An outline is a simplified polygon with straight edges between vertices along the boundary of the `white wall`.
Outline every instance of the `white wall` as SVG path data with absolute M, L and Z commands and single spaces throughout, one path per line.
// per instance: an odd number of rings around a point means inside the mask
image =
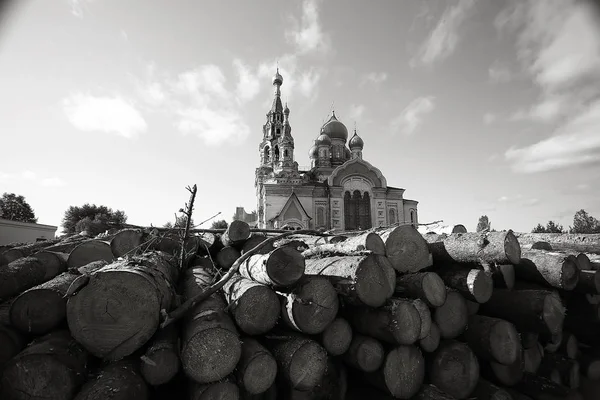
M 20 222 L 3 219 L 0 218 L 0 245 L 4 245 L 17 242 L 34 243 L 38 238 L 42 239 L 51 239 L 55 238 L 57 227 L 53 226 L 38 224 Z

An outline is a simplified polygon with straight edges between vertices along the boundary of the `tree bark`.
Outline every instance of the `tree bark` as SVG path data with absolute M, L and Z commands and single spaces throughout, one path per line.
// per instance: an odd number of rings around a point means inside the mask
M 56 400 L 68 400 L 73 398 L 85 379 L 88 356 L 86 351 L 70 336 L 68 331 L 60 331 L 53 332 L 36 340 L 14 357 L 6 364 L 1 377 L 0 398 L 15 400 L 47 399 Z
M 479 379 L 479 362 L 470 348 L 466 344 L 452 340 L 441 343 L 439 349 L 433 354 L 428 370 L 430 383 L 434 385 L 443 391 L 458 399 L 465 399 L 473 393 Z
M 365 372 L 373 372 L 380 368 L 384 360 L 386 354 L 383 345 L 377 340 L 369 336 L 368 336 L 358 334 L 353 336 L 349 349 L 343 356 L 344 362 L 356 369 Z
M 565 311 L 560 298 L 556 292 L 544 290 L 517 290 L 495 289 L 489 301 L 480 306 L 480 312 L 481 314 L 503 319 L 513 323 L 519 331 L 526 332 L 548 333 L 553 334 L 561 331 L 565 315 Z
M 480 378 L 472 394 L 479 400 L 513 400 L 512 396 L 505 390 L 499 387 L 484 379 Z
M 240 220 L 233 220 L 229 225 L 225 232 L 222 234 L 221 239 L 222 243 L 226 246 L 235 245 L 243 245 L 244 242 L 249 239 L 251 234 L 249 225 L 245 222 Z
M 41 335 L 47 333 L 57 327 L 66 317 L 66 307 L 67 301 L 65 297 L 67 291 L 74 280 L 79 276 L 68 272 L 64 272 L 51 280 L 27 290 L 18 296 L 12 303 L 10 309 L 10 319 L 13 326 L 24 333 L 36 335 Z
M 251 280 L 243 277 L 236 273 L 223 287 L 223 290 L 231 313 L 238 327 L 245 333 L 249 335 L 259 335 L 267 332 L 274 327 L 280 315 L 280 301 L 274 291 L 269 287 Z
M 392 298 L 384 306 L 375 309 L 363 306 L 347 310 L 347 316 L 354 330 L 362 334 L 371 336 L 382 341 L 393 344 L 409 345 L 414 343 L 418 340 L 421 330 L 421 318 L 418 311 L 410 300 Z
M 463 332 L 467 325 L 468 317 L 469 316 L 465 299 L 460 293 L 452 290 L 448 290 L 446 301 L 441 307 L 436 308 L 433 312 L 433 320 L 438 327 L 442 338 L 451 339 L 458 337 Z
M 444 265 L 435 270 L 447 286 L 456 290 L 463 295 L 466 299 L 475 301 L 478 303 L 485 303 L 491 297 L 493 290 L 493 281 L 490 274 L 485 271 L 478 269 L 473 269 L 454 264 L 456 265 Z
M 500 319 L 477 315 L 474 315 L 469 318 L 467 328 L 464 334 L 466 341 L 476 355 L 480 358 L 490 361 L 494 361 L 505 365 L 509 365 L 515 363 L 521 351 L 521 345 L 519 335 L 514 325 L 504 320 Z
M 349 323 L 345 318 L 337 317 L 330 323 L 320 335 L 322 344 L 329 354 L 333 356 L 338 356 L 346 353 L 351 343 L 353 335 L 352 329 Z
M 299 251 L 286 247 L 275 249 L 269 253 L 252 255 L 240 265 L 239 272 L 242 276 L 260 283 L 277 287 L 282 287 L 291 286 L 297 283 L 303 276 L 305 272 L 305 261 Z
M 315 341 L 299 335 L 292 335 L 282 338 L 272 338 L 267 340 L 268 346 L 277 361 L 278 368 L 278 372 L 287 386 L 293 389 L 304 391 L 309 391 L 318 385 L 322 379 L 325 373 L 327 362 L 327 353 L 325 349 Z
M 112 261 L 114 257 L 111 248 L 110 243 L 102 240 L 89 240 L 80 244 L 69 253 L 69 257 L 67 261 L 67 266 L 72 269 L 86 265 L 94 261 L 104 260 L 108 262 Z
M 415 228 L 409 225 L 404 225 L 396 227 L 384 229 L 384 230 L 377 232 L 381 237 L 385 243 L 386 249 L 386 254 L 394 269 L 400 272 L 417 272 L 432 265 L 432 260 L 431 255 L 428 249 L 427 243 Z
M 338 296 L 333 286 L 326 277 L 318 276 L 305 276 L 290 293 L 280 293 L 282 300 L 281 312 L 282 318 L 288 327 L 307 334 L 317 334 L 323 332 L 328 325 L 334 320 L 338 312 L 339 305 Z
M 386 254 L 386 248 L 385 244 L 379 235 L 373 232 L 366 232 L 359 235 L 347 238 L 346 240 L 336 243 L 322 244 L 311 247 L 302 253 L 304 257 L 309 258 L 317 256 L 318 257 L 328 253 L 336 255 L 353 255 L 357 252 L 364 251 L 371 251 L 373 254 L 385 256 Z
M 542 241 L 549 243 L 554 251 L 570 251 L 596 254 L 600 254 L 600 234 L 576 234 L 554 233 L 516 233 L 517 238 L 522 245 L 527 245 Z
M 576 287 L 579 277 L 579 270 L 575 261 L 575 257 L 569 256 L 559 253 L 555 253 L 538 250 L 524 250 L 522 258 L 515 268 L 516 278 L 539 283 L 561 289 L 568 290 L 572 290 Z
M 532 244 L 531 247 L 532 250 L 536 250 L 553 251 L 553 249 L 550 243 L 542 241 L 540 241 Z
M 65 253 L 53 252 L 43 250 L 36 253 L 30 257 L 36 258 L 43 264 L 46 270 L 46 276 L 50 278 L 50 279 L 58 275 L 63 272 L 67 269 L 67 261 L 69 254 Z
M 514 264 L 518 263 L 521 257 L 521 248 L 517 239 L 511 230 L 504 232 L 480 232 L 458 233 L 449 235 L 441 241 L 433 241 L 440 238 L 424 236 L 429 244 L 429 250 L 432 255 L 434 263 L 447 262 L 470 263 L 478 263 L 483 265 L 506 264 Z
M 206 300 L 196 305 L 185 320 L 182 330 L 181 362 L 186 375 L 199 383 L 203 384 L 221 379 L 233 372 L 241 356 L 241 346 L 236 328 L 226 311 L 226 304 L 221 292 L 217 292 Z M 207 288 L 214 280 L 214 271 L 203 268 L 187 269 L 183 282 L 183 295 L 186 300 Z
M 20 352 L 25 346 L 27 342 L 25 337 L 19 332 L 11 326 L 0 324 L 0 372 L 5 363 L 6 363 Z
M 60 242 L 60 239 L 50 239 L 50 240 L 10 247 L 10 248 L 3 250 L 0 246 L 0 266 L 6 265 L 20 258 L 26 257 L 30 256 L 39 251 L 45 248 L 56 244 Z
M 33 257 L 25 257 L 12 262 L 0 269 L 0 300 L 6 300 L 26 290 L 43 283 L 53 278 L 65 270 L 54 271 L 47 269 L 45 265 L 39 260 Z
M 116 261 L 98 270 L 89 277 L 89 282 L 67 301 L 67 321 L 74 338 L 95 356 L 108 360 L 118 360 L 133 353 L 141 347 L 153 336 L 159 325 L 162 310 L 169 312 L 176 301 L 174 289 L 178 274 L 178 269 L 175 258 L 161 252 L 149 252 L 120 261 Z
M 403 297 L 418 298 L 426 302 L 429 307 L 439 307 L 443 305 L 446 300 L 446 288 L 444 283 L 440 276 L 434 272 L 421 272 L 419 273 L 410 273 L 399 275 L 396 279 L 395 293 Z
M 179 344 L 179 333 L 175 325 L 170 325 L 163 329 L 158 330 L 141 358 L 141 363 L 140 372 L 145 381 L 152 386 L 156 386 L 164 384 L 172 380 L 179 371 L 180 367 Z
M 75 396 L 74 400 L 103 400 L 107 399 L 116 400 L 127 400 L 138 399 L 143 400 L 149 398 L 149 390 L 145 382 L 140 373 L 138 364 L 130 360 L 121 360 L 107 365 L 100 369 L 95 378 L 86 382 L 79 393 Z
M 235 247 L 231 246 L 224 246 L 216 255 L 216 260 L 217 264 L 221 269 L 225 270 L 229 270 L 229 269 L 241 255 L 241 254 Z
M 419 345 L 424 352 L 430 353 L 434 352 L 438 348 L 440 341 L 440 331 L 436 323 L 432 321 L 430 328 L 429 334 L 424 338 L 419 341 Z
M 241 355 L 236 371 L 237 382 L 242 390 L 250 394 L 257 394 L 265 392 L 274 383 L 277 373 L 277 364 L 275 359 L 271 353 L 255 339 L 247 337 L 242 340 Z
M 381 368 L 373 372 L 365 373 L 365 379 L 376 386 L 390 394 L 395 398 L 404 399 L 409 399 L 417 394 L 425 378 L 425 363 L 422 355 L 419 349 L 414 346 L 398 346 L 387 352 Z
M 351 303 L 357 305 L 362 304 L 372 307 L 380 307 L 392 295 L 391 290 L 395 283 L 389 280 L 393 274 L 393 270 L 385 257 L 373 255 L 366 255 L 362 256 L 337 256 L 306 260 L 306 274 L 325 276 L 331 280 L 339 294 Z
M 412 302 L 415 307 L 419 313 L 421 321 L 421 327 L 420 332 L 418 338 L 419 340 L 424 338 L 428 336 L 431 328 L 432 323 L 432 319 L 431 312 L 426 303 L 419 299 L 413 299 Z

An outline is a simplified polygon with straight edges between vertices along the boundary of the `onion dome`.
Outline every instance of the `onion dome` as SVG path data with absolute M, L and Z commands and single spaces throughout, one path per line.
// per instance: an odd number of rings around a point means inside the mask
M 314 144 L 309 150 L 308 154 L 310 159 L 314 159 L 318 158 L 318 148 L 316 144 Z
M 356 130 L 353 135 L 349 142 L 349 145 L 350 149 L 358 149 L 362 150 L 364 146 L 364 143 L 362 139 L 357 135 Z
M 315 142 L 317 146 L 322 145 L 331 145 L 331 141 L 330 137 L 326 134 L 325 133 L 321 133 L 321 135 L 317 138 Z
M 348 131 L 345 125 L 338 120 L 335 115 L 335 112 L 332 112 L 332 116 L 330 118 L 323 126 L 322 131 L 326 134 L 332 139 L 342 139 L 345 143 L 348 138 Z
M 289 115 L 290 113 L 290 111 L 288 107 L 287 102 L 286 102 L 285 106 L 284 111 L 283 111 L 285 115 Z
M 281 86 L 283 82 L 283 78 L 279 72 L 279 70 L 277 67 L 277 71 L 273 78 L 272 82 L 274 86 L 275 85 Z

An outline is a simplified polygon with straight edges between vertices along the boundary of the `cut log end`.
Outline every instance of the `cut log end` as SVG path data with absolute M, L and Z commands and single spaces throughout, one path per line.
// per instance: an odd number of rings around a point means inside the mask
M 422 285 L 425 298 L 424 300 L 428 302 L 432 307 L 439 307 L 443 305 L 446 300 L 446 296 L 447 294 L 445 285 L 441 277 L 437 274 L 432 272 L 428 272 L 423 278 Z
M 238 386 L 234 383 L 228 380 L 205 384 L 201 384 L 193 383 L 190 392 L 190 400 L 240 400 L 240 392 Z
M 265 392 L 274 383 L 277 372 L 277 365 L 275 360 L 270 353 L 263 352 L 255 354 L 251 361 L 246 366 L 240 377 L 242 387 L 250 394 L 257 394 Z
M 289 373 L 290 385 L 293 389 L 302 390 L 310 390 L 317 386 L 323 377 L 325 372 L 327 356 L 324 348 L 313 341 L 306 341 L 293 355 L 289 367 Z
M 419 344 L 422 350 L 428 353 L 432 353 L 438 348 L 440 341 L 440 332 L 438 327 L 436 323 L 432 322 L 430 328 L 429 334 L 424 338 L 419 341 Z
M 53 290 L 47 289 L 45 290 L 36 290 L 32 292 L 26 292 L 15 299 L 11 306 L 10 313 L 11 324 L 22 332 L 36 335 L 40 335 L 46 333 L 63 321 L 66 315 L 66 300 L 60 292 Z
M 515 363 L 521 350 L 520 340 L 519 335 L 514 325 L 506 321 L 499 320 L 491 327 L 489 339 L 491 354 L 494 358 L 494 360 L 502 364 L 507 365 Z
M 377 256 L 369 256 L 360 264 L 356 270 L 356 281 L 355 290 L 358 297 L 363 304 L 373 307 L 381 307 L 391 295 L 390 290 L 393 284 L 390 280 L 385 259 Z
M 385 352 L 381 343 L 377 340 L 368 336 L 356 335 L 353 338 L 348 351 L 344 356 L 344 361 L 357 369 L 366 372 L 373 372 L 380 368 L 385 358 Z
M 118 360 L 136 350 L 150 339 L 158 327 L 160 306 L 155 287 L 143 276 L 135 273 L 124 271 L 111 271 L 91 276 L 89 283 L 67 302 L 67 319 L 70 330 L 77 341 L 83 344 L 86 349 L 99 358 L 105 358 L 109 360 Z
M 294 284 L 304 275 L 305 267 L 305 260 L 301 253 L 295 249 L 285 246 L 287 247 L 278 248 L 271 252 L 266 265 L 267 272 L 272 281 L 277 285 L 284 286 L 289 286 Z
M 429 371 L 431 383 L 443 391 L 459 399 L 464 399 L 471 395 L 477 384 L 479 379 L 479 363 L 473 352 L 466 344 L 454 341 L 449 341 L 440 346 L 433 359 Z
M 536 250 L 553 251 L 553 249 L 550 243 L 543 241 L 539 241 L 537 242 L 536 242 L 531 245 L 531 249 Z
M 472 269 L 469 273 L 467 277 L 467 284 L 474 299 L 476 301 L 479 303 L 485 303 L 490 299 L 493 292 L 493 281 L 490 275 L 486 272 L 482 270 Z
M 174 353 L 172 349 L 163 349 L 153 352 L 149 358 L 143 357 L 141 362 L 140 371 L 145 381 L 152 386 L 156 386 L 164 384 L 168 382 L 175 377 L 179 370 L 180 364 L 179 358 L 176 353 Z
M 321 338 L 323 345 L 330 355 L 337 356 L 344 354 L 349 348 L 352 338 L 352 330 L 350 325 L 346 319 L 340 318 L 336 318 L 323 332 Z
M 182 349 L 181 360 L 187 375 L 199 383 L 205 383 L 218 380 L 232 372 L 239 360 L 241 355 L 241 344 L 237 335 L 230 330 L 216 327 L 202 330 L 187 341 Z
M 388 229 L 380 233 L 386 245 L 386 254 L 395 269 L 400 272 L 416 272 L 424 268 L 431 266 L 432 262 L 431 255 L 426 241 L 415 227 L 408 225 L 403 225 L 392 229 Z
M 468 311 L 466 302 L 460 293 L 453 291 L 448 291 L 446 302 L 434 311 L 433 319 L 440 331 L 441 338 L 451 339 L 456 337 L 461 334 L 467 325 L 468 319 Z
M 518 264 L 521 258 L 521 247 L 519 242 L 517 238 L 512 231 L 508 231 L 505 237 L 504 246 L 506 255 L 511 264 Z
M 571 258 L 567 257 L 564 262 L 562 268 L 561 280 L 562 282 L 562 288 L 565 290 L 573 290 L 577 285 L 579 278 L 579 271 L 575 257 Z
M 334 320 L 337 314 L 339 305 L 338 296 L 333 286 L 327 278 L 318 276 L 308 278 L 297 287 L 292 294 L 285 297 L 284 320 L 300 331 L 309 334 L 317 334 L 323 332 L 328 325 Z
M 550 333 L 554 334 L 560 332 L 562 329 L 565 313 L 565 309 L 558 294 L 556 292 L 552 292 L 545 296 L 543 306 L 542 317 L 550 332 Z
M 238 301 L 233 309 L 233 315 L 236 322 L 242 331 L 250 335 L 262 334 L 268 331 L 274 327 L 280 314 L 280 303 L 278 298 L 274 291 L 267 286 L 257 285 L 248 289 Z
M 385 385 L 394 398 L 408 399 L 417 394 L 424 380 L 425 374 L 425 363 L 422 355 L 418 348 L 414 346 L 399 346 L 390 351 L 385 358 L 382 369 Z

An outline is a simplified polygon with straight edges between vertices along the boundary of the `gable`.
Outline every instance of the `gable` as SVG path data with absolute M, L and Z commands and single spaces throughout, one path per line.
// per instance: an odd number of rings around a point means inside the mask
M 302 220 L 303 216 L 295 202 L 292 202 L 289 206 L 285 212 L 283 216 L 283 220 L 294 219 Z
M 388 186 L 385 179 L 379 170 L 367 162 L 358 158 L 349 161 L 338 167 L 333 171 L 329 178 L 329 186 L 341 186 L 346 177 L 354 176 L 361 176 L 372 182 L 374 186 L 384 188 Z

